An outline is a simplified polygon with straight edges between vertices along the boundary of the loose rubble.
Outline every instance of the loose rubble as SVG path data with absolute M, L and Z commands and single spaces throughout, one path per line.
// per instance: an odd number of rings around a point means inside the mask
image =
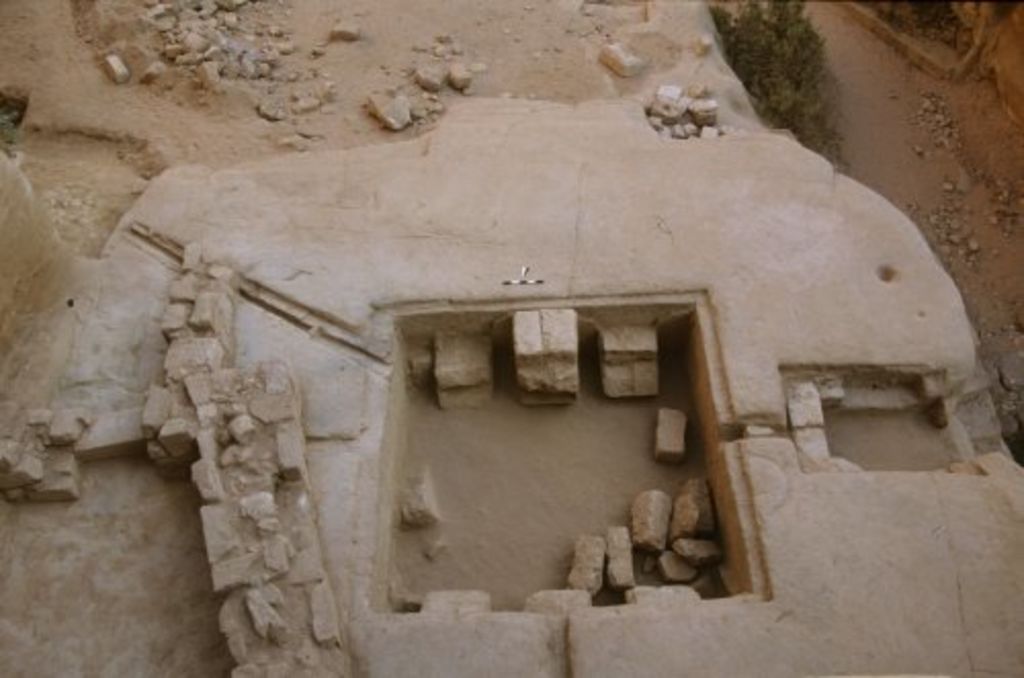
M 717 100 L 710 98 L 708 88 L 698 83 L 686 87 L 685 94 L 682 85 L 666 84 L 659 86 L 645 108 L 648 120 L 653 129 L 663 137 L 682 140 L 694 138 L 712 139 L 729 134 L 739 134 L 738 130 L 726 125 L 719 125 Z

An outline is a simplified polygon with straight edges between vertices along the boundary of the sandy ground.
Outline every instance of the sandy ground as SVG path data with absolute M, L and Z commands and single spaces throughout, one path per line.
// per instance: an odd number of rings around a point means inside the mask
M 212 594 L 201 529 L 197 520 L 199 500 L 191 486 L 161 479 L 146 458 L 89 463 L 82 471 L 82 499 L 71 503 L 0 505 L 0 568 L 4 573 L 4 603 L 0 615 L 0 675 L 65 676 L 222 675 L 231 661 L 216 622 L 220 603 Z
M 0 91 L 28 94 L 29 105 L 21 140 L 25 168 L 51 211 L 58 229 L 80 254 L 96 255 L 119 217 L 152 176 L 173 163 L 192 162 L 221 166 L 302 148 L 325 149 L 391 141 L 424 132 L 430 125 L 398 134 L 383 133 L 361 108 L 367 94 L 409 84 L 410 69 L 430 61 L 435 36 L 450 36 L 462 49 L 458 59 L 487 67 L 475 79 L 469 95 L 529 97 L 569 102 L 633 93 L 630 82 L 614 78 L 594 63 L 597 48 L 608 36 L 643 20 L 644 12 L 637 7 L 589 6 L 583 11 L 574 0 L 541 3 L 409 2 L 402 0 L 356 0 L 341 7 L 327 0 L 264 0 L 239 13 L 247 27 L 275 43 L 292 42 L 295 52 L 282 57 L 279 81 L 229 81 L 222 92 L 209 92 L 178 71 L 153 85 L 112 86 L 97 66 L 98 55 L 120 48 L 138 73 L 163 46 L 156 32 L 139 20 L 147 4 L 139 0 L 60 1 L 8 1 L 0 5 L 0 24 L 19 28 L 0 34 Z M 993 352 L 1024 345 L 1024 223 L 1024 132 L 1005 118 L 990 81 L 947 84 L 918 71 L 831 3 L 809 3 L 809 12 L 826 39 L 830 64 L 838 79 L 845 170 L 912 215 L 962 289 L 987 351 Z M 327 81 L 335 83 L 336 101 L 314 112 L 272 124 L 255 114 L 255 105 L 267 98 L 296 96 Z M 934 146 L 934 135 L 916 120 L 925 94 L 945 101 L 959 142 L 950 150 Z M 358 43 L 329 43 L 318 58 L 311 51 L 325 43 L 328 28 L 339 18 L 358 23 L 365 36 Z M 671 40 L 644 38 L 636 45 L 657 65 L 666 65 L 684 46 Z M 449 91 L 441 95 L 445 106 L 457 105 L 462 95 Z M 954 226 L 937 230 L 932 221 Z
M 828 60 L 839 86 L 840 131 L 846 173 L 879 192 L 912 217 L 960 288 L 987 354 L 1024 346 L 1024 168 L 1024 132 L 1005 116 L 991 81 L 968 80 L 957 84 L 938 80 L 915 68 L 883 42 L 846 16 L 844 9 L 833 3 L 809 3 L 809 13 L 826 41 Z M 935 145 L 936 135 L 915 120 L 927 95 L 932 95 L 948 104 L 949 119 L 961 142 L 949 150 Z M 944 222 L 952 222 L 956 229 L 937 228 Z M 971 240 L 976 242 L 977 253 L 971 254 Z

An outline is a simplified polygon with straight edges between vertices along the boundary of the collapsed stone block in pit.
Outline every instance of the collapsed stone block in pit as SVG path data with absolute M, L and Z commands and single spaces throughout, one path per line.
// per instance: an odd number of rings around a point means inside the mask
M 678 539 L 713 535 L 716 523 L 709 488 L 706 480 L 701 478 L 686 481 L 682 489 L 674 501 L 672 511 L 672 517 L 669 532 L 670 541 L 674 542 Z
M 657 415 L 654 456 L 656 461 L 663 463 L 670 463 L 674 464 L 681 463 L 685 457 L 685 436 L 687 421 L 686 415 L 682 411 L 668 408 L 659 408 Z
M 517 378 L 521 393 L 521 399 L 524 404 L 557 404 L 574 402 L 579 389 L 577 316 L 574 309 L 545 309 L 541 310 L 515 312 L 513 323 L 513 340 Z
M 649 607 L 656 607 L 660 608 L 690 605 L 700 602 L 700 597 L 696 590 L 688 586 L 678 585 L 660 586 L 638 586 L 626 592 L 625 598 L 627 603 Z
M 587 591 L 592 597 L 603 587 L 603 576 L 605 563 L 606 547 L 605 538 L 598 536 L 588 536 L 580 536 L 576 541 L 572 568 L 568 576 L 568 586 L 572 589 Z
M 672 583 L 688 583 L 696 579 L 699 574 L 698 570 L 690 564 L 678 554 L 672 551 L 665 551 L 658 557 L 657 564 L 657 568 L 660 575 L 665 582 Z
M 667 541 L 672 510 L 672 500 L 666 493 L 659 490 L 649 490 L 638 495 L 633 502 L 631 511 L 632 523 L 632 540 L 635 547 L 646 551 L 657 552 L 664 550 Z
M 401 494 L 400 513 L 402 527 L 408 529 L 417 529 L 426 527 L 436 524 L 440 519 L 432 480 L 429 474 L 425 474 L 411 481 Z
M 445 409 L 466 408 L 479 407 L 489 400 L 492 392 L 493 376 L 491 342 L 489 337 L 482 335 L 465 334 L 442 332 L 435 337 L 435 348 L 434 371 L 439 405 Z
M 649 326 L 619 326 L 602 329 L 599 334 L 599 343 L 602 385 L 605 395 L 612 398 L 654 396 L 658 394 L 659 385 L 657 329 Z
M 607 529 L 606 534 L 607 556 L 607 579 L 609 588 L 616 590 L 626 590 L 635 586 L 635 577 L 632 552 L 632 543 L 628 527 L 622 526 L 612 526 Z

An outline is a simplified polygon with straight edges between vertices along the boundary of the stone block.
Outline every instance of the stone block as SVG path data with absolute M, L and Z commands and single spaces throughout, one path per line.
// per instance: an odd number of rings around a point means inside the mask
M 280 529 L 277 507 L 274 496 L 271 492 L 261 491 L 248 494 L 239 501 L 239 505 L 242 515 L 256 523 L 257 527 L 264 532 L 272 532 Z
M 185 245 L 182 255 L 182 270 L 186 273 L 199 271 L 203 265 L 202 246 L 201 242 L 191 242 Z
M 530 404 L 567 403 L 574 400 L 579 388 L 578 353 L 578 333 L 576 312 L 571 309 L 546 309 L 538 311 L 524 311 L 516 312 L 513 319 L 513 339 L 517 377 L 523 403 Z
M 146 438 L 154 438 L 170 416 L 172 411 L 173 397 L 168 389 L 157 385 L 152 385 L 149 389 L 146 401 L 143 409 L 141 425 Z
M 241 546 L 240 534 L 236 524 L 234 507 L 221 504 L 201 506 L 200 513 L 208 559 L 211 564 L 215 564 L 224 560 L 238 550 Z
M 622 397 L 637 397 L 658 395 L 657 329 L 649 326 L 619 326 L 601 329 L 599 337 L 602 385 L 605 395 L 615 398 Z
M 299 481 L 308 477 L 306 461 L 306 451 L 305 436 L 302 428 L 296 420 L 278 423 L 276 434 L 276 446 L 277 460 L 282 478 L 288 481 Z
M 189 399 L 196 408 L 200 407 L 211 402 L 213 395 L 213 382 L 210 374 L 203 372 L 196 372 L 185 377 L 184 380 L 185 389 Z
M 795 429 L 824 426 L 824 418 L 821 397 L 815 384 L 811 381 L 800 381 L 789 384 L 787 391 L 787 405 L 790 427 Z
M 417 529 L 426 527 L 436 524 L 440 519 L 433 483 L 431 477 L 428 473 L 424 473 L 422 476 L 412 479 L 401 493 L 400 502 L 400 515 L 402 527 L 408 529 Z
M 809 428 L 797 429 L 793 431 L 793 438 L 801 463 L 802 468 L 809 462 L 822 462 L 831 458 L 828 441 L 824 428 L 817 428 Z
M 1004 354 L 999 358 L 997 367 L 1000 379 L 1005 388 L 1012 391 L 1024 391 L 1024 351 L 1017 351 Z
M 435 338 L 434 372 L 439 402 L 442 408 L 448 409 L 480 406 L 489 400 L 492 391 L 493 373 L 490 338 L 483 335 L 440 333 Z
M 568 576 L 568 585 L 569 589 L 586 590 L 592 597 L 603 587 L 603 576 L 605 564 L 606 548 L 605 538 L 598 536 L 584 535 L 576 539 L 572 568 Z
M 22 451 L 17 459 L 6 473 L 0 474 L 0 490 L 10 490 L 27 486 L 41 481 L 44 477 L 44 467 L 43 460 L 35 454 Z
M 252 442 L 256 434 L 256 424 L 249 415 L 243 414 L 232 418 L 228 425 L 228 429 L 230 434 L 235 441 L 241 445 L 247 445 Z
M 92 420 L 91 413 L 81 408 L 67 408 L 54 411 L 49 430 L 49 442 L 54 445 L 70 445 L 75 443 L 82 435 Z
M 315 640 L 322 645 L 340 643 L 340 636 L 335 601 L 331 590 L 326 581 L 324 581 L 312 587 L 310 594 L 310 608 L 312 629 Z
M 269 571 L 276 574 L 280 574 L 288 571 L 290 567 L 290 563 L 294 553 L 294 549 L 287 537 L 280 534 L 273 534 L 263 539 L 262 546 L 264 564 Z
M 198 293 L 199 283 L 197 276 L 191 273 L 182 276 L 171 282 L 169 289 L 169 298 L 171 302 L 179 302 L 191 304 L 195 301 Z M 183 317 L 187 320 L 188 314 Z
M 620 43 L 611 43 L 603 46 L 599 53 L 599 62 L 620 77 L 632 77 L 637 75 L 642 71 L 646 64 L 644 60 L 630 51 L 627 47 Z
M 605 539 L 607 547 L 607 581 L 609 588 L 616 590 L 625 590 L 635 586 L 635 579 L 632 550 L 632 541 L 629 533 L 629 529 L 625 526 L 612 526 L 607 529 Z
M 712 536 L 715 530 L 715 517 L 709 489 L 706 480 L 702 478 L 687 480 L 680 492 L 674 500 L 669 535 L 672 542 L 681 538 L 691 538 L 699 536 Z
M 718 544 L 710 540 L 680 538 L 672 542 L 672 550 L 694 567 L 702 568 L 719 564 L 722 559 L 722 553 Z
M 168 348 L 164 364 L 165 371 L 169 379 L 180 381 L 190 373 L 197 371 L 212 372 L 219 369 L 223 366 L 226 356 L 225 348 L 216 338 L 197 337 L 191 338 L 180 338 L 173 341 Z
M 214 591 L 220 593 L 246 584 L 258 577 L 260 573 L 257 566 L 261 561 L 261 555 L 258 551 L 225 559 L 211 565 L 211 572 Z
M 300 401 L 295 394 L 268 394 L 264 393 L 253 396 L 248 403 L 248 408 L 254 418 L 265 424 L 270 424 L 301 418 L 301 410 Z
M 386 129 L 393 131 L 400 131 L 412 123 L 409 98 L 402 94 L 392 96 L 383 94 L 372 94 L 367 98 L 365 106 L 369 114 L 373 117 Z
M 26 487 L 26 495 L 29 501 L 46 502 L 71 501 L 77 500 L 80 496 L 80 477 L 78 463 L 73 452 L 69 450 L 51 450 L 43 463 L 44 469 L 44 477 L 38 482 Z
M 223 341 L 229 350 L 234 344 L 233 333 L 234 305 L 229 294 L 217 291 L 203 291 L 198 293 L 194 306 L 188 320 L 189 326 L 198 332 L 212 333 Z
M 190 421 L 180 418 L 173 418 L 165 422 L 158 435 L 158 441 L 170 458 L 178 460 L 189 460 L 195 456 L 197 450 L 195 438 L 196 434 L 195 425 Z
M 845 396 L 845 389 L 843 383 L 842 378 L 837 376 L 822 376 L 816 378 L 815 382 L 823 407 L 838 407 Z
M 76 457 L 82 461 L 87 461 L 124 456 L 144 454 L 146 436 L 143 431 L 143 408 L 129 409 L 103 413 L 96 417 L 93 423 L 77 441 L 74 447 Z
M 224 500 L 225 493 L 222 481 L 216 464 L 205 459 L 201 459 L 193 463 L 191 470 L 191 478 L 203 501 L 207 503 L 217 503 Z
M 712 127 L 717 124 L 718 104 L 715 99 L 705 99 L 699 98 L 691 102 L 689 109 L 691 117 L 696 125 L 703 127 Z
M 111 81 L 118 85 L 127 83 L 130 80 L 131 74 L 128 68 L 120 56 L 116 54 L 108 54 L 103 59 L 102 64 L 104 72 Z
M 325 576 L 323 568 L 321 552 L 319 547 L 315 542 L 296 552 L 287 575 L 287 582 L 296 584 L 315 583 L 323 580 Z
M 659 587 L 651 586 L 639 586 L 627 591 L 625 599 L 628 604 L 633 604 L 647 607 L 668 608 L 691 605 L 699 603 L 701 599 L 698 593 L 689 586 L 672 585 Z
M 16 467 L 22 456 L 25 445 L 19 440 L 8 438 L 0 438 L 0 474 L 6 474 L 10 473 L 12 469 Z
M 464 93 L 471 85 L 473 78 L 473 73 L 466 65 L 460 62 L 453 62 L 449 67 L 447 79 L 448 83 L 453 89 Z
M 166 306 L 160 322 L 160 328 L 165 338 L 169 341 L 188 335 L 187 329 L 188 319 L 192 311 L 192 304 L 188 303 L 171 303 Z
M 646 551 L 657 552 L 665 549 L 668 536 L 670 519 L 672 512 L 672 500 L 666 493 L 659 490 L 650 490 L 641 493 L 634 499 L 631 509 L 631 530 L 632 540 L 635 547 Z
M 656 461 L 663 463 L 679 464 L 685 459 L 685 436 L 687 420 L 685 413 L 679 410 L 664 408 L 659 408 L 657 414 L 654 457 Z
M 664 581 L 668 583 L 688 583 L 696 579 L 699 573 L 698 570 L 691 565 L 679 555 L 672 551 L 665 551 L 658 558 L 657 563 L 657 567 L 659 574 Z
M 475 590 L 454 590 L 450 591 L 431 591 L 424 596 L 422 614 L 430 614 L 454 616 L 487 612 L 491 611 L 491 600 L 489 592 Z
M 216 466 L 219 461 L 220 446 L 217 439 L 217 431 L 212 427 L 201 427 L 196 437 L 196 440 L 200 458 Z
M 271 583 L 263 586 L 249 588 L 245 593 L 245 605 L 251 621 L 253 629 L 259 637 L 279 642 L 284 639 L 288 631 L 288 626 L 278 609 L 284 607 L 284 599 L 279 589 Z
M 530 595 L 525 601 L 524 612 L 564 616 L 577 609 L 588 608 L 592 606 L 592 598 L 588 591 L 582 590 L 567 589 L 565 590 L 551 590 L 539 591 Z
M 329 41 L 355 42 L 359 40 L 362 34 L 360 26 L 349 21 L 342 20 L 335 23 L 331 29 L 329 35 Z

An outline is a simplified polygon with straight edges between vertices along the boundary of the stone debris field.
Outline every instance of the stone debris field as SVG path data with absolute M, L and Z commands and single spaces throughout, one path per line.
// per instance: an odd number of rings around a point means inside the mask
M 93 252 L 70 249 L 62 234 L 83 220 L 61 216 L 56 230 L 26 175 L 34 161 L 0 155 L 0 563 L 0 676 L 180 676 L 583 677 L 1024 676 L 1024 473 L 1005 443 L 1006 413 L 1024 399 L 1024 354 L 1006 354 L 993 384 L 978 358 L 977 338 L 957 287 L 906 214 L 782 132 L 766 129 L 722 54 L 707 6 L 673 1 L 535 3 L 515 10 L 576 48 L 536 49 L 537 69 L 581 59 L 565 77 L 603 82 L 602 96 L 558 102 L 511 78 L 500 41 L 479 38 L 490 30 L 518 51 L 533 51 L 525 27 L 463 3 L 444 34 L 417 27 L 422 8 L 394 13 L 393 60 L 375 65 L 386 38 L 371 6 L 258 0 L 70 2 L 62 11 L 97 58 L 88 67 L 112 102 L 157 101 L 169 126 L 223 100 L 222 128 L 198 129 L 183 154 L 118 137 L 116 157 L 153 169 L 106 232 L 81 237 Z M 241 128 L 259 130 L 252 155 L 216 155 Z M 80 138 L 86 158 L 109 153 Z M 344 73 L 366 72 L 353 88 Z

